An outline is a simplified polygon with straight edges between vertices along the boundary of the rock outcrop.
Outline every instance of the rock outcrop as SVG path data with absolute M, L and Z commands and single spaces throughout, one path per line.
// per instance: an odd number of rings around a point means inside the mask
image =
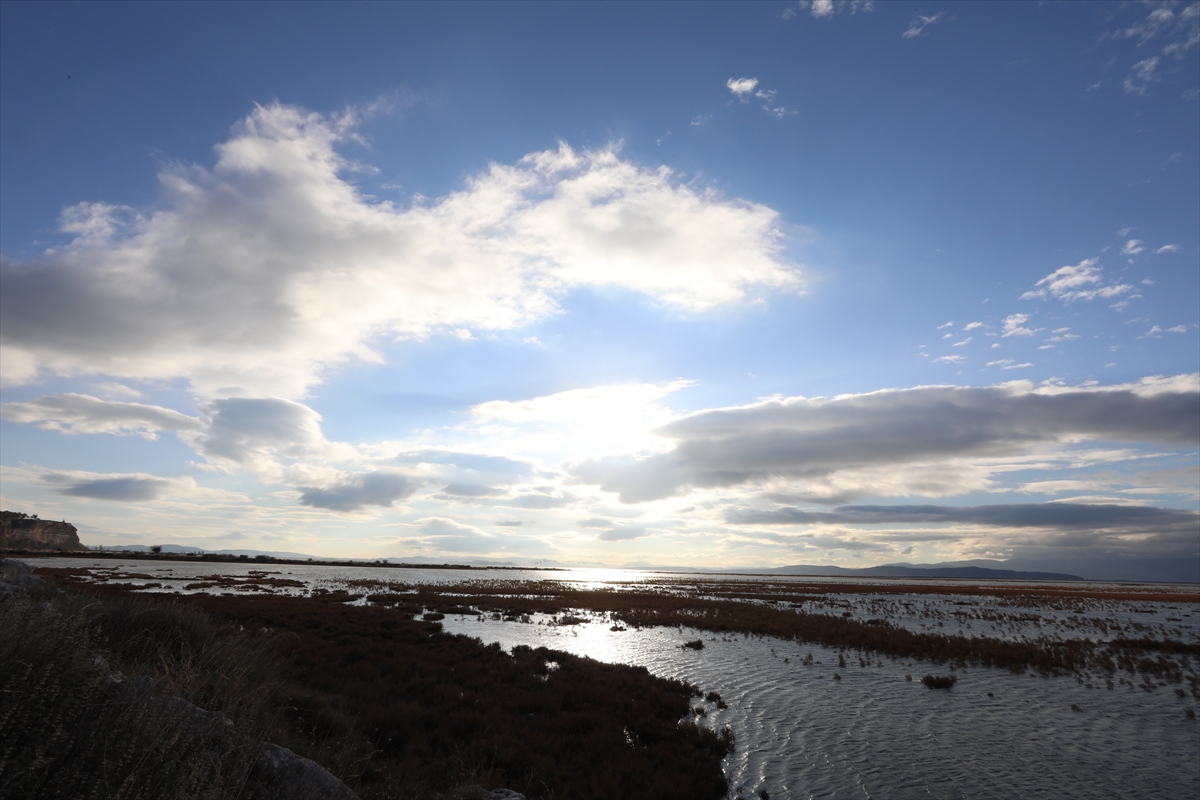
M 69 523 L 46 520 L 12 511 L 0 511 L 0 550 L 8 550 L 38 552 L 88 552 L 88 548 L 79 541 L 77 529 Z

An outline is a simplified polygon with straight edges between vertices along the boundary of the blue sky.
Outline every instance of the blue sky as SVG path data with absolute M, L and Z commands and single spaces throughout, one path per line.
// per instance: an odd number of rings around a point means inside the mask
M 173 543 L 363 557 L 489 558 L 746 567 L 806 563 L 857 565 L 985 558 L 1100 577 L 1187 578 L 1199 575 L 1200 421 L 1200 4 L 811 3 L 711 4 L 3 4 L 0 29 L 3 507 L 74 521 L 88 544 Z

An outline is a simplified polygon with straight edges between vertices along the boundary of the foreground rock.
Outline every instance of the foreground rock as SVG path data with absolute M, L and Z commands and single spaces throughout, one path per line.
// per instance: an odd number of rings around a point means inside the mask
M 329 772 L 312 760 L 299 756 L 286 748 L 265 742 L 255 765 L 251 777 L 253 784 L 247 786 L 250 795 L 259 798 L 278 798 L 290 800 L 355 800 L 355 796 L 349 788 Z
M 46 520 L 16 512 L 0 511 L 0 550 L 13 550 L 37 552 L 89 552 L 88 548 L 79 541 L 77 529 L 69 523 Z

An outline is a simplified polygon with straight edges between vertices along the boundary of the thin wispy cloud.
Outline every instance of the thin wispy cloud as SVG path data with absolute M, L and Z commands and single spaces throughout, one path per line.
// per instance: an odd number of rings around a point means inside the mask
M 726 83 L 727 88 L 743 103 L 748 103 L 752 98 L 761 101 L 763 110 L 773 117 L 780 119 L 790 116 L 794 116 L 799 113 L 775 102 L 777 90 L 758 88 L 759 82 L 757 78 L 730 78 Z
M 1159 57 L 1155 56 L 1138 62 L 1131 67 L 1122 84 L 1125 94 L 1145 95 L 1151 84 L 1159 78 L 1156 73 L 1160 61 Z
M 945 16 L 945 12 L 940 12 L 931 16 L 927 16 L 915 13 L 913 18 L 910 22 L 908 28 L 901 34 L 902 38 L 907 39 L 918 37 L 924 32 L 926 28 L 938 22 Z
M 987 362 L 987 366 L 998 366 L 1002 369 L 1007 370 L 1028 368 L 1034 366 L 1031 362 L 1016 363 L 1015 359 L 1010 358 L 1006 358 Z
M 1042 330 L 1041 328 L 1033 329 L 1024 326 L 1032 317 L 1027 314 L 1012 314 L 1005 318 L 1003 322 L 1003 330 L 1002 337 L 1006 338 L 1014 336 L 1031 336 Z
M 1076 265 L 1062 267 L 1038 281 L 1035 286 L 1040 287 L 1020 295 L 1022 300 L 1055 298 L 1066 302 L 1113 298 L 1131 291 L 1133 287 L 1127 284 L 1117 284 L 1103 285 L 1103 270 L 1098 266 L 1099 258 L 1091 258 L 1082 261 Z M 1132 240 L 1124 246 L 1131 252 L 1141 252 L 1139 240 Z

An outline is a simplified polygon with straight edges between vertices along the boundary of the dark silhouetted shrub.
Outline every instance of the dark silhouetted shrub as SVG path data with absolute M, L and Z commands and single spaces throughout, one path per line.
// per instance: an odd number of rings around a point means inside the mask
M 957 682 L 958 678 L 954 675 L 937 676 L 929 674 L 922 679 L 922 683 L 932 689 L 951 689 Z

